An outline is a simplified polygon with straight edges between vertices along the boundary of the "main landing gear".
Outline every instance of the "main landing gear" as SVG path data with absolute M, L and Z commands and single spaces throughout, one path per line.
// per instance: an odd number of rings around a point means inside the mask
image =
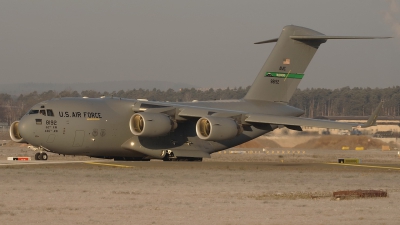
M 202 160 L 202 158 L 194 157 L 176 157 L 172 151 L 171 150 L 167 150 L 165 155 L 163 159 L 163 161 L 184 161 L 201 162 Z
M 44 152 L 39 153 L 39 152 L 35 154 L 35 160 L 47 160 L 48 159 L 48 155 Z
M 28 147 L 28 148 L 35 151 L 40 151 L 36 153 L 35 156 L 35 160 L 46 160 L 48 159 L 48 155 L 44 152 L 44 148 L 40 146 L 41 147 L 29 146 Z

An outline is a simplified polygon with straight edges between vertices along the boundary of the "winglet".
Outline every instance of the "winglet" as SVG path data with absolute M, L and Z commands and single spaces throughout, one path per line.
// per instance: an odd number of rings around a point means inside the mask
M 383 107 L 382 108 L 384 101 L 382 100 L 369 118 L 367 122 L 356 127 L 361 128 L 365 128 L 376 125 L 376 122 L 377 118 Z

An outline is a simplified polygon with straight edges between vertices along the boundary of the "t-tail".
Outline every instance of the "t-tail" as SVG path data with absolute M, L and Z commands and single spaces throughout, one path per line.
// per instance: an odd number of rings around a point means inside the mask
M 304 75 L 306 69 L 320 45 L 330 39 L 367 39 L 388 38 L 390 37 L 371 37 L 349 36 L 327 36 L 319 32 L 307 28 L 291 25 L 284 27 L 279 38 L 272 39 L 255 43 L 256 44 L 262 44 L 266 43 L 277 42 L 271 53 L 262 68 L 244 99 L 246 100 L 265 101 L 279 102 L 288 103 Z

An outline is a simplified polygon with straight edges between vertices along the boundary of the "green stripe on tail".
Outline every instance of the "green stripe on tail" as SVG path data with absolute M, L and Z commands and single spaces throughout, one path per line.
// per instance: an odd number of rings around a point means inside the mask
M 290 73 L 274 72 L 266 72 L 265 75 L 265 77 L 274 77 L 283 78 L 287 79 L 285 78 L 302 79 L 304 75 L 305 74 L 295 73 Z

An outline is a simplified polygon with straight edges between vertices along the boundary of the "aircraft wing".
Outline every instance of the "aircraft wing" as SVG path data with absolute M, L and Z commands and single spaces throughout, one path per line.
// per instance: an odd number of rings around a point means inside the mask
M 264 123 L 280 125 L 291 126 L 304 126 L 315 127 L 326 128 L 337 129 L 350 130 L 354 127 L 358 127 L 358 124 L 347 123 L 343 123 L 334 121 L 314 119 L 297 117 L 279 116 L 274 115 L 256 114 L 250 114 L 245 121 L 251 123 Z
M 376 124 L 376 120 L 379 113 L 381 111 L 383 102 L 381 102 L 370 117 L 367 122 L 363 124 L 353 123 L 348 123 L 326 120 L 306 118 L 301 117 L 287 116 L 274 115 L 258 113 L 247 113 L 244 111 L 238 111 L 221 109 L 217 109 L 204 107 L 200 107 L 177 105 L 171 105 L 168 107 L 162 108 L 150 108 L 144 111 L 149 112 L 164 112 L 176 108 L 180 109 L 178 115 L 182 117 L 195 117 L 199 118 L 204 117 L 229 117 L 231 118 L 240 116 L 239 117 L 243 118 L 242 122 L 251 123 L 259 123 L 268 124 L 283 125 L 290 129 L 295 130 L 302 131 L 301 126 L 325 128 L 349 130 L 352 130 L 352 128 L 364 128 L 372 126 Z
M 350 130 L 355 127 L 358 128 L 366 128 L 375 125 L 378 115 L 382 108 L 383 102 L 382 100 L 369 118 L 367 122 L 363 124 L 349 123 L 338 122 L 334 121 L 314 119 L 297 117 L 279 116 L 275 115 L 257 114 L 248 114 L 245 121 L 251 123 L 266 123 L 271 124 L 284 125 L 291 129 L 297 130 L 301 130 L 300 126 L 318 127 L 323 128 L 341 129 L 346 130 Z

